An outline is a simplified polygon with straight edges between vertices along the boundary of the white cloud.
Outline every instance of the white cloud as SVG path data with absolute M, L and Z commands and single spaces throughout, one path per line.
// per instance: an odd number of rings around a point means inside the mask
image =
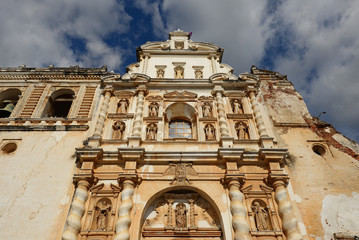
M 119 48 L 110 48 L 103 39 L 111 33 L 122 33 L 128 30 L 128 23 L 132 18 L 126 14 L 122 5 L 113 0 L 103 1 L 99 2 L 94 0 L 79 0 L 75 1 L 69 0 L 56 1 L 46 0 L 32 0 L 22 1 L 18 0 L 12 1 L 9 0 L 2 3 L 0 10 L 0 51 L 1 49 L 0 62 L 0 66 L 17 66 L 21 64 L 25 64 L 33 66 L 42 66 L 50 64 L 54 64 L 58 66 L 66 66 L 78 64 L 88 67 L 97 67 L 107 64 L 110 68 L 118 68 L 122 61 L 121 53 Z M 82 41 L 86 51 L 80 55 L 73 50 L 69 38 L 75 38 Z
M 212 42 L 224 48 L 224 62 L 231 64 L 234 69 L 237 73 L 248 71 L 252 65 L 258 64 L 264 55 L 265 45 L 266 41 L 270 35 L 269 22 L 265 22 L 262 17 L 266 7 L 263 1 L 256 0 L 248 1 L 242 1 L 228 0 L 224 1 L 208 0 L 199 0 L 193 1 L 189 0 L 181 1 L 164 0 L 162 7 L 166 15 L 166 26 L 167 32 L 180 28 L 186 31 L 193 32 L 192 40 L 201 41 Z
M 289 45 L 294 49 L 284 56 L 275 60 L 276 69 L 288 75 L 290 79 L 303 94 L 312 113 L 316 115 L 323 111 L 327 112 L 325 119 L 339 129 L 344 131 L 349 137 L 359 139 L 359 92 L 359 80 L 356 72 L 359 67 L 359 29 L 357 25 L 359 21 L 359 1 L 329 1 L 325 0 L 315 1 L 301 1 L 287 1 L 281 5 L 275 14 L 280 24 L 276 25 L 276 33 L 285 31 L 291 34 L 291 41 Z M 305 79 L 312 76 L 310 83 Z M 297 49 L 304 49 L 298 53 Z

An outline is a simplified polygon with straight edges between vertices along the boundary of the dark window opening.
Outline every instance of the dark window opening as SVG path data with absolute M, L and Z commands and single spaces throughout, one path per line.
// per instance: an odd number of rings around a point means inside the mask
M 18 101 L 21 94 L 20 90 L 16 89 L 10 89 L 3 91 L 0 95 L 0 118 L 6 118 L 10 116 L 14 109 Z
M 67 94 L 63 94 L 56 96 L 58 97 L 50 97 L 49 101 L 45 109 L 42 117 L 51 117 L 64 118 L 68 117 L 72 103 L 74 98 L 73 94 L 71 94 L 65 93 Z

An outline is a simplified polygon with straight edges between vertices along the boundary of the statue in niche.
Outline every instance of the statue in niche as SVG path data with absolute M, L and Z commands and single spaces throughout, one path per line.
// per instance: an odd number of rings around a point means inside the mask
M 232 102 L 232 109 L 234 114 L 243 114 L 243 111 L 242 106 L 238 99 L 234 99 Z
M 129 103 L 127 99 L 121 99 L 118 103 L 118 113 L 127 113 L 127 108 L 128 110 Z
M 205 117 L 209 117 L 212 116 L 212 110 L 211 106 L 209 102 L 205 102 L 202 108 L 203 112 L 203 116 Z
M 202 70 L 198 69 L 196 69 L 195 72 L 195 78 L 198 79 L 203 79 L 203 74 Z
M 157 78 L 164 78 L 165 71 L 162 69 L 158 69 L 157 72 Z
M 147 130 L 147 139 L 150 140 L 156 140 L 157 129 L 157 125 L 153 123 L 152 123 L 148 125 Z
M 113 127 L 112 125 L 114 131 L 113 134 L 113 139 L 121 139 L 122 141 L 124 134 L 124 133 L 126 126 L 124 122 L 120 121 L 116 121 L 115 123 L 114 121 Z
M 238 122 L 235 127 L 235 128 L 237 132 L 237 136 L 239 140 L 249 139 L 248 128 L 246 124 L 247 123 L 242 122 Z
M 209 124 L 208 124 L 206 125 L 205 126 L 205 130 L 204 128 L 205 132 L 206 140 L 214 140 L 215 138 L 215 129 L 213 125 Z
M 262 231 L 271 230 L 268 212 L 267 212 L 266 208 L 262 207 L 259 202 L 255 201 L 252 205 L 252 209 L 254 213 L 256 226 L 258 231 Z
M 98 206 L 95 207 L 96 213 L 95 218 L 96 216 L 96 230 L 101 231 L 105 231 L 107 230 L 108 220 L 109 214 L 111 209 L 111 205 L 105 200 L 101 200 L 103 201 L 99 202 Z
M 149 116 L 158 116 L 158 110 L 159 108 L 158 103 L 154 102 L 151 102 L 149 106 Z
M 184 77 L 184 71 L 183 67 L 178 66 L 178 67 L 175 68 L 175 78 L 178 79 L 183 79 Z
M 183 203 L 178 203 L 176 206 L 175 212 L 175 216 L 176 226 L 178 228 L 186 228 L 187 226 L 187 212 L 186 205 Z

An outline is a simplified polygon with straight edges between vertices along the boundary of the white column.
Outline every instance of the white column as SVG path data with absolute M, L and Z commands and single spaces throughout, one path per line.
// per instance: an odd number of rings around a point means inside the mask
M 232 224 L 234 231 L 234 240 L 247 240 L 251 239 L 249 235 L 249 225 L 246 219 L 247 213 L 246 209 L 243 203 L 243 198 L 244 198 L 242 193 L 240 190 L 240 185 L 239 180 L 234 179 L 229 181 L 229 194 L 231 202 L 230 203 L 230 208 L 232 215 Z
M 216 99 L 218 112 L 220 131 L 221 137 L 229 137 L 229 133 L 227 120 L 225 111 L 224 106 L 222 95 L 221 91 L 215 90 L 216 92 Z
M 135 184 L 133 180 L 129 179 L 125 179 L 123 183 L 123 190 L 121 193 L 121 203 L 119 207 L 118 213 L 119 217 L 117 221 L 116 222 L 116 233 L 114 239 L 115 240 L 128 240 L 130 239 L 129 228 L 131 224 L 131 218 L 130 213 L 133 206 L 133 202 L 132 197 L 134 192 L 134 188 Z
M 103 130 L 109 105 L 110 99 L 112 94 L 111 90 L 113 89 L 105 89 L 105 95 L 104 100 L 101 107 L 99 117 L 97 121 L 95 129 L 94 136 L 99 137 L 101 137 Z
M 140 137 L 141 133 L 142 120 L 144 105 L 144 96 L 146 88 L 143 86 L 139 86 L 137 90 L 138 90 L 138 96 L 136 106 L 134 121 L 132 132 L 132 136 Z
M 251 91 L 249 95 L 255 120 L 258 128 L 258 130 L 260 137 L 268 137 L 268 135 L 266 131 L 262 116 L 259 109 L 258 104 L 254 91 Z
M 285 186 L 285 182 L 282 180 L 276 180 L 273 185 L 273 186 L 275 190 L 275 198 L 278 205 L 279 213 L 280 216 L 282 220 L 283 229 L 286 236 L 288 240 L 299 240 L 303 239 L 303 238 L 299 232 L 298 227 L 298 222 L 294 215 L 292 205 L 290 201 L 287 196 L 287 191 Z
M 67 218 L 66 223 L 65 229 L 62 236 L 62 240 L 77 240 L 78 235 L 81 229 L 81 219 L 84 214 L 85 210 L 85 203 L 88 197 L 88 190 L 90 186 L 90 182 L 88 180 L 84 179 L 80 179 L 77 185 L 73 202 L 72 201 L 70 212 Z

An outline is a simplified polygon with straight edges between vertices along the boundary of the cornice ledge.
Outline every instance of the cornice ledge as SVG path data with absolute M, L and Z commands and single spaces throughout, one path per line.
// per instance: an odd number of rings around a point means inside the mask
M 218 148 L 218 158 L 224 161 L 237 161 L 241 159 L 245 150 L 244 148 Z
M 281 162 L 286 156 L 288 152 L 288 149 L 284 148 L 263 148 L 259 150 L 259 155 L 264 161 L 269 162 Z
M 89 161 L 93 162 L 96 161 L 101 160 L 103 156 L 103 149 L 101 148 L 90 148 L 86 147 L 84 148 L 76 148 L 76 154 L 77 158 L 80 162 Z
M 143 159 L 145 153 L 145 149 L 144 148 L 140 148 L 136 147 L 137 148 L 118 148 L 118 157 L 124 161 L 130 161 L 132 160 L 137 161 Z

